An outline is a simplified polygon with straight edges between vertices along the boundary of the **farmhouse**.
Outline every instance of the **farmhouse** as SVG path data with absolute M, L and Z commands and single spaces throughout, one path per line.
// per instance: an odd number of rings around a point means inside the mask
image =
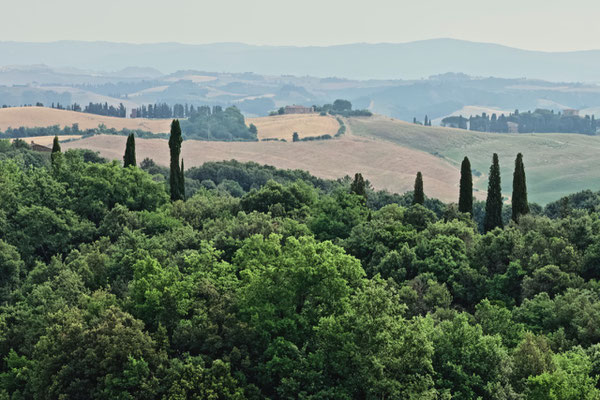
M 291 106 L 286 106 L 284 110 L 285 110 L 285 114 L 307 114 L 315 112 L 313 107 L 307 107 L 299 105 L 293 105 Z
M 52 150 L 51 148 L 38 144 L 34 143 L 36 142 L 31 141 L 31 149 L 35 151 L 42 152 L 51 152 Z

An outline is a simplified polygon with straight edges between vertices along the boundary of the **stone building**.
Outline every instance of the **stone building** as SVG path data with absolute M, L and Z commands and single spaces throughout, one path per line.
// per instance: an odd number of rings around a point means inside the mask
M 307 114 L 315 112 L 313 107 L 307 107 L 299 105 L 293 105 L 291 106 L 286 106 L 284 110 L 285 110 L 285 114 Z

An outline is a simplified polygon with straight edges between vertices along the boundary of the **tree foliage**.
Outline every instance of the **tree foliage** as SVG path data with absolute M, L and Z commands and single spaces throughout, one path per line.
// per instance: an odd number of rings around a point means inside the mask
M 423 205 L 425 200 L 425 198 L 423 186 L 423 180 L 421 172 L 417 172 L 417 173 L 414 185 L 413 200 L 413 205 L 418 204 Z
M 502 200 L 501 185 L 500 170 L 498 158 L 498 154 L 494 153 L 493 160 L 489 173 L 487 198 L 485 208 L 484 230 L 488 232 L 497 227 L 503 227 L 502 210 Z
M 124 167 L 133 166 L 137 166 L 136 158 L 135 145 L 135 137 L 133 133 L 129 135 L 127 139 L 125 153 L 123 159 L 124 163 Z
M 469 160 L 466 156 L 461 163 L 461 173 L 459 185 L 460 189 L 459 193 L 459 197 L 458 208 L 459 212 L 473 214 L 473 187 L 471 165 Z
M 527 198 L 527 192 L 525 172 L 523 162 L 523 157 L 521 153 L 519 153 L 516 158 L 515 163 L 515 168 L 513 176 L 512 210 L 512 218 L 516 223 L 521 215 L 529 214 L 529 206 Z
M 185 171 L 186 189 L 194 192 L 181 201 L 170 202 L 169 169 L 144 159 L 139 168 L 125 168 L 79 150 L 62 153 L 60 168 L 53 168 L 49 154 L 34 153 L 25 143 L 0 143 L 0 399 L 158 399 L 355 399 L 599 399 L 600 343 L 600 220 L 597 213 L 598 194 L 590 191 L 569 196 L 567 205 L 551 204 L 538 213 L 521 214 L 518 222 L 484 232 L 477 226 L 484 221 L 474 206 L 473 218 L 432 198 L 413 205 L 413 192 L 402 195 L 374 191 L 364 179 L 321 180 L 301 171 L 284 171 L 252 163 L 227 162 L 211 163 Z M 179 178 L 184 167 L 176 160 Z
M 182 169 L 179 163 L 179 159 L 181 151 L 182 135 L 179 120 L 173 120 L 171 127 L 171 131 L 169 140 L 170 158 L 170 175 L 169 179 L 170 187 L 171 200 L 175 201 L 184 199 L 184 192 L 181 190 L 184 184 L 182 181 Z

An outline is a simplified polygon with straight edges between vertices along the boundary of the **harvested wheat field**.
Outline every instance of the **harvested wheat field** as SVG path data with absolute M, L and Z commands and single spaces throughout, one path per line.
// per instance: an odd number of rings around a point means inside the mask
M 337 132 L 339 128 L 339 123 L 335 118 L 329 115 L 321 116 L 318 114 L 289 114 L 285 115 L 280 115 L 245 119 L 248 125 L 252 123 L 258 128 L 258 139 L 274 138 L 283 139 L 291 142 L 293 133 L 297 132 L 300 138 L 311 136 L 319 136 L 327 134 L 334 136 Z
M 14 128 L 25 127 L 45 127 L 57 125 L 62 127 L 71 126 L 75 123 L 79 124 L 79 129 L 90 129 L 97 128 L 99 124 L 104 124 L 108 128 L 113 128 L 118 130 L 127 129 L 139 129 L 156 133 L 168 133 L 170 129 L 171 119 L 132 119 L 102 116 L 93 114 L 48 108 L 46 107 L 14 107 L 0 109 L 0 131 L 3 131 L 10 127 Z
M 308 142 L 206 142 L 190 140 L 183 142 L 182 153 L 187 168 L 200 165 L 207 161 L 218 161 L 235 159 L 241 162 L 251 161 L 287 169 L 304 169 L 318 177 L 333 179 L 360 172 L 378 189 L 387 189 L 394 192 L 402 193 L 412 190 L 417 169 L 423 173 L 426 194 L 446 201 L 456 201 L 458 194 L 459 171 L 456 167 L 439 158 L 429 154 L 385 142 L 359 137 L 347 136 L 340 139 Z M 84 148 L 97 151 L 106 158 L 121 160 L 125 148 L 126 136 L 99 135 L 62 144 L 63 151 L 70 148 Z M 136 139 L 136 150 L 138 162 L 147 157 L 164 166 L 169 165 L 169 150 L 167 140 L 157 139 Z
M 52 146 L 54 138 L 54 136 L 35 136 L 29 137 L 20 138 L 24 141 L 29 144 L 33 143 L 44 146 Z M 81 135 L 60 135 L 58 137 L 59 141 L 71 140 L 75 140 L 81 138 Z M 15 139 L 10 139 L 13 140 Z

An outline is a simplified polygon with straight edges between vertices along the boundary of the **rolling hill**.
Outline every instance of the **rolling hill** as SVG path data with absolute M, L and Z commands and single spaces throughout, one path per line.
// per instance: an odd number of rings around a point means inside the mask
M 327 134 L 334 136 L 337 132 L 339 128 L 339 123 L 335 118 L 329 115 L 325 116 L 321 116 L 317 114 L 290 114 L 288 115 L 282 115 L 254 118 L 249 118 L 245 121 L 248 125 L 252 123 L 258 128 L 258 139 L 276 138 L 279 139 L 284 139 L 288 141 L 292 141 L 293 132 L 297 132 L 300 138 L 311 136 L 319 136 Z
M 85 113 L 41 107 L 13 107 L 0 109 L 0 131 L 3 131 L 10 127 L 15 128 L 22 127 L 45 127 L 57 125 L 63 126 L 70 126 L 75 123 L 79 124 L 79 129 L 90 129 L 97 128 L 99 124 L 104 124 L 108 128 L 113 128 L 118 130 L 127 129 L 138 129 L 148 131 L 155 133 L 169 133 L 171 120 L 149 119 L 131 119 L 103 116 Z
M 228 160 L 251 161 L 283 168 L 302 169 L 322 178 L 339 178 L 360 171 L 377 188 L 400 192 L 411 190 L 416 172 L 420 170 L 424 176 L 426 194 L 448 201 L 456 201 L 459 167 L 463 157 L 468 155 L 475 173 L 474 182 L 477 197 L 484 199 L 487 188 L 487 174 L 493 153 L 498 152 L 500 159 L 504 197 L 511 198 L 513 163 L 517 153 L 521 151 L 524 155 L 530 201 L 542 204 L 555 200 L 564 195 L 586 189 L 594 189 L 600 187 L 600 170 L 597 166 L 597 155 L 600 151 L 600 137 L 575 134 L 505 134 L 474 132 L 463 130 L 415 125 L 387 117 L 377 115 L 370 118 L 346 118 L 347 133 L 339 139 L 299 143 L 267 142 L 204 142 L 189 140 L 183 146 L 183 156 L 188 167 L 199 165 L 206 161 Z M 337 129 L 338 124 L 334 118 L 315 115 L 292 115 L 249 119 L 248 123 L 256 123 L 261 137 L 289 137 L 294 130 L 304 133 L 301 127 L 311 127 L 316 133 L 326 129 Z M 104 157 L 120 160 L 123 154 L 125 137 L 96 136 L 63 144 L 65 149 L 79 147 L 99 151 Z M 148 157 L 163 165 L 168 165 L 168 149 L 166 140 L 152 139 L 137 139 L 138 160 Z M 128 120 L 109 118 L 115 122 L 139 124 L 147 129 L 149 123 L 157 131 L 168 130 L 168 121 L 152 120 Z M 86 114 L 49 110 L 52 114 L 65 113 L 65 117 L 96 117 Z M 0 127 L 2 122 L 2 113 L 6 110 L 0 110 Z M 104 117 L 92 121 L 97 125 Z
M 429 153 L 458 167 L 464 156 L 468 156 L 473 168 L 485 176 L 475 181 L 474 186 L 480 190 L 487 190 L 487 176 L 493 152 L 498 153 L 501 167 L 503 195 L 510 198 L 512 187 L 512 175 L 515 157 L 518 152 L 523 153 L 528 185 L 529 200 L 543 204 L 555 200 L 564 195 L 586 189 L 596 189 L 600 187 L 600 168 L 598 168 L 598 154 L 600 150 L 600 136 L 589 136 L 578 134 L 509 134 L 487 133 L 437 127 L 424 127 L 381 116 L 366 119 L 350 118 L 347 124 L 354 135 L 392 143 L 404 147 Z
M 391 144 L 384 141 L 352 136 L 344 136 L 338 139 L 306 142 L 209 142 L 190 140 L 184 142 L 182 146 L 182 157 L 187 168 L 200 165 L 207 161 L 218 161 L 234 159 L 242 162 L 251 161 L 283 168 L 306 170 L 318 177 L 333 179 L 360 172 L 378 189 L 387 189 L 401 194 L 412 189 L 416 173 L 419 169 L 425 176 L 425 189 L 427 194 L 445 201 L 457 201 L 459 172 L 455 166 L 440 158 L 423 152 Z M 62 144 L 63 151 L 70 148 L 85 148 L 100 152 L 102 156 L 112 159 L 122 160 L 126 138 L 121 136 L 100 135 Z M 169 152 L 167 140 L 157 139 L 136 139 L 136 151 L 139 162 L 147 156 L 166 167 L 169 163 Z

